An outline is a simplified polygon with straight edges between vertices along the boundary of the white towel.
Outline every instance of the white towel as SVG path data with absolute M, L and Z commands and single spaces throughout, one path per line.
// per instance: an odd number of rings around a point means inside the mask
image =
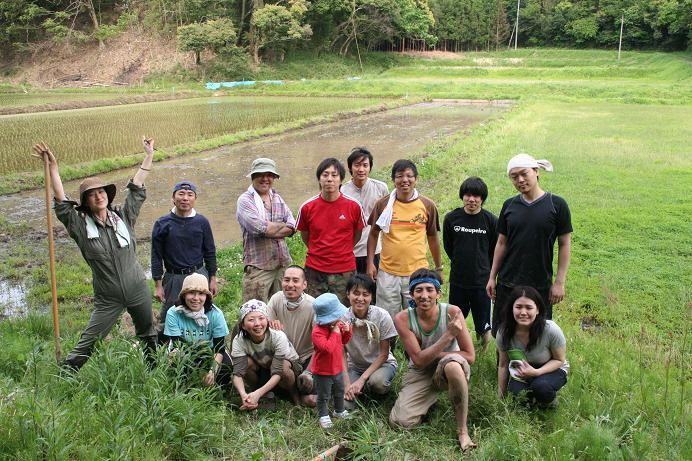
M 389 233 L 391 221 L 393 213 L 393 208 L 396 198 L 396 188 L 390 194 L 389 199 L 385 208 L 379 217 L 376 223 L 381 229 L 384 233 Z M 417 189 L 414 189 L 413 194 L 410 201 L 416 200 L 419 196 Z
M 118 243 L 121 248 L 129 247 L 130 241 L 130 234 L 123 220 L 115 213 L 108 210 L 106 219 L 111 222 L 115 231 Z M 90 215 L 86 214 L 85 216 L 87 235 L 89 239 L 99 238 L 99 234 L 97 226 L 94 220 Z
M 256 191 L 252 185 L 250 185 L 247 191 L 253 195 L 254 202 L 256 207 L 258 211 L 259 217 L 264 221 L 268 220 L 265 206 L 260 194 Z M 270 189 L 269 193 L 270 197 L 270 201 L 273 197 L 273 190 Z

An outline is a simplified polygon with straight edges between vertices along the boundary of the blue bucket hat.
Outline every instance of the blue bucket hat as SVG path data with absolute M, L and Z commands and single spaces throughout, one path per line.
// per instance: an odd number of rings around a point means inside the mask
M 314 300 L 313 305 L 315 312 L 315 323 L 319 325 L 325 325 L 333 322 L 343 317 L 349 310 L 341 303 L 336 295 L 331 293 L 326 293 L 319 296 Z

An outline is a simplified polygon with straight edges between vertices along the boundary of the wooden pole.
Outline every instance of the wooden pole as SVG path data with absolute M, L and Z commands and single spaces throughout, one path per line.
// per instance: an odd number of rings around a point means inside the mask
M 624 13 L 621 17 L 621 25 L 619 41 L 618 54 L 618 61 L 620 60 L 621 54 L 621 48 L 623 31 L 624 23 Z
M 51 178 L 49 168 L 49 160 L 47 155 L 43 155 L 44 165 L 44 176 L 47 220 L 47 224 L 49 248 L 49 254 L 51 281 L 52 297 L 52 311 L 54 332 L 55 344 L 55 351 L 56 361 L 60 364 L 61 356 L 61 349 L 59 323 L 57 293 L 56 271 L 55 264 L 55 252 L 52 217 L 51 202 Z
M 519 29 L 519 15 L 520 1 L 522 0 L 517 0 L 517 8 L 516 19 L 515 28 L 514 45 L 514 49 L 517 50 L 518 31 Z

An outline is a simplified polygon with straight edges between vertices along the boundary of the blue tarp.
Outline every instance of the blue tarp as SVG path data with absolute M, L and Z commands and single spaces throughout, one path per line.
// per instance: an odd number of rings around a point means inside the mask
M 227 88 L 231 88 L 245 86 L 252 86 L 258 83 L 267 84 L 275 84 L 280 85 L 284 83 L 283 81 L 279 80 L 266 80 L 257 82 L 255 81 L 246 81 L 224 82 L 219 83 L 213 82 L 209 82 L 206 84 L 206 88 L 212 90 L 216 90 L 222 87 Z

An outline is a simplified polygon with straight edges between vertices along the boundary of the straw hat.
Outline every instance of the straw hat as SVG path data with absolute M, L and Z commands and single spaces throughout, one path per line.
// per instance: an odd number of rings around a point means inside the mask
M 80 183 L 79 190 L 80 204 L 76 208 L 78 211 L 89 212 L 90 210 L 85 197 L 86 193 L 90 190 L 102 188 L 106 191 L 108 199 L 108 207 L 111 205 L 116 193 L 116 186 L 113 184 L 104 184 L 102 180 L 98 177 L 90 177 L 85 179 Z

